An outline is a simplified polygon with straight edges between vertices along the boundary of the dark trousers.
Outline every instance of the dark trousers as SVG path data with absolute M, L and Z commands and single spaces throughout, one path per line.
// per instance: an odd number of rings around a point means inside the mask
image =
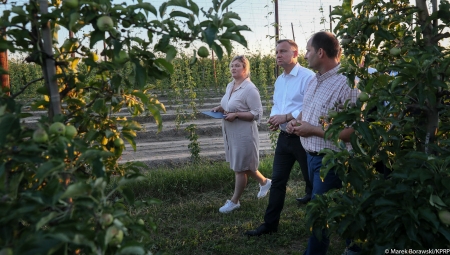
M 302 145 L 298 136 L 294 135 L 289 135 L 285 132 L 281 132 L 278 137 L 273 164 L 272 183 L 269 195 L 269 201 L 264 218 L 265 224 L 268 228 L 274 229 L 278 228 L 281 212 L 284 206 L 286 191 L 286 186 L 290 176 L 291 171 L 295 161 L 299 162 L 303 177 L 305 181 L 305 191 L 308 195 L 312 193 L 312 186 L 309 179 L 307 158 L 306 153 Z

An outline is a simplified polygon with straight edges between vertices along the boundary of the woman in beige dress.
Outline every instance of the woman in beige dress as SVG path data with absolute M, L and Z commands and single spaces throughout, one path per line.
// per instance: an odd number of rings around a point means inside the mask
M 222 121 L 222 127 L 226 157 L 226 161 L 230 163 L 230 167 L 235 173 L 235 188 L 234 193 L 231 199 L 226 201 L 225 205 L 220 208 L 219 212 L 224 213 L 228 213 L 240 207 L 239 200 L 247 184 L 248 175 L 259 182 L 260 190 L 257 197 L 261 198 L 266 196 L 271 186 L 271 180 L 265 177 L 258 171 L 259 161 L 259 140 L 258 125 L 262 117 L 263 111 L 259 92 L 257 88 L 251 81 L 249 77 L 250 73 L 250 68 L 248 59 L 243 56 L 235 56 L 230 63 L 230 70 L 233 80 L 227 85 L 226 92 L 221 101 L 221 105 L 211 109 L 215 112 L 221 112 L 226 116 Z

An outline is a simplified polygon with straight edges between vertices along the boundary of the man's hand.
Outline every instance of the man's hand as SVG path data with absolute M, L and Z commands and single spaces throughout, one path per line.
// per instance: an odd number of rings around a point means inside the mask
M 273 126 L 279 126 L 281 124 L 286 123 L 286 115 L 284 114 L 280 115 L 274 115 L 269 118 L 268 123 L 272 125 Z
M 291 133 L 293 133 L 294 132 L 294 128 L 298 125 L 300 125 L 300 121 L 299 121 L 296 119 L 291 119 L 293 120 L 289 121 L 286 127 L 286 132 Z
M 305 137 L 314 136 L 312 135 L 319 136 L 320 138 L 318 127 L 322 133 L 324 131 L 319 127 L 314 126 L 309 123 L 305 121 L 297 121 L 295 124 L 295 126 L 291 124 L 291 132 L 299 136 Z M 323 138 L 323 133 L 322 136 Z

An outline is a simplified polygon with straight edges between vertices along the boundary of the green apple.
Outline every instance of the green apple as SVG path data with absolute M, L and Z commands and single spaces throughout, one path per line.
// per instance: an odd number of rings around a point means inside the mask
M 198 50 L 198 52 L 197 52 L 200 57 L 205 58 L 209 56 L 209 52 L 207 48 L 205 46 L 201 46 Z
M 69 8 L 69 9 L 73 9 L 77 7 L 78 7 L 79 1 L 77 0 L 63 0 L 63 6 Z
M 447 210 L 440 210 L 438 214 L 440 221 L 446 225 L 450 225 L 450 212 Z
M 129 28 L 131 26 L 131 22 L 128 20 L 124 20 L 126 19 L 122 20 L 122 26 L 125 28 Z
M 65 136 L 69 139 L 73 139 L 77 134 L 77 130 L 74 126 L 70 125 L 67 125 L 65 128 Z
M 48 136 L 45 130 L 41 129 L 36 129 L 38 130 L 35 130 L 32 137 L 34 142 L 41 143 L 47 142 L 48 140 Z
M 122 242 L 124 234 L 122 230 L 118 229 L 115 225 L 111 226 L 107 229 L 107 235 L 109 235 L 112 237 L 109 243 L 111 245 L 116 246 Z
M 99 220 L 100 224 L 105 227 L 111 225 L 111 222 L 112 224 L 114 218 L 113 217 L 112 215 L 108 213 L 103 213 L 105 214 L 102 214 Z
M 102 31 L 107 31 L 114 27 L 114 24 L 112 18 L 109 16 L 103 16 L 97 19 L 97 27 Z
M 118 55 L 114 60 L 119 64 L 123 64 L 127 62 L 128 60 L 129 62 L 129 56 L 127 52 L 125 51 L 120 51 Z
M 365 92 L 361 92 L 358 96 L 358 97 L 361 102 L 365 102 L 369 100 L 369 95 Z
M 328 115 L 330 118 L 334 118 L 337 117 L 338 113 L 337 111 L 331 109 L 331 110 L 328 111 Z
M 390 49 L 390 53 L 392 56 L 396 56 L 400 55 L 401 51 L 402 50 L 398 47 L 394 47 Z
M 140 225 L 145 225 L 145 223 L 143 219 L 138 219 L 137 223 Z
M 123 139 L 119 138 L 116 138 L 114 141 L 115 148 L 116 147 L 121 147 L 125 144 L 124 143 Z
M 51 135 L 64 135 L 65 133 L 65 125 L 63 123 L 59 122 L 55 122 L 50 126 L 49 131 Z

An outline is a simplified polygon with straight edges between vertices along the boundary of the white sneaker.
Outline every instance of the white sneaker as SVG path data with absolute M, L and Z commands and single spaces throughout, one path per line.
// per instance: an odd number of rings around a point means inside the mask
M 266 178 L 268 179 L 267 180 L 266 184 L 262 186 L 259 183 L 260 189 L 260 190 L 257 196 L 258 198 L 262 198 L 266 196 L 269 191 L 271 187 L 271 179 Z
M 224 206 L 222 206 L 219 210 L 220 213 L 228 213 L 233 211 L 234 210 L 239 208 L 240 206 L 239 200 L 237 204 L 233 203 L 231 200 L 227 200 Z

